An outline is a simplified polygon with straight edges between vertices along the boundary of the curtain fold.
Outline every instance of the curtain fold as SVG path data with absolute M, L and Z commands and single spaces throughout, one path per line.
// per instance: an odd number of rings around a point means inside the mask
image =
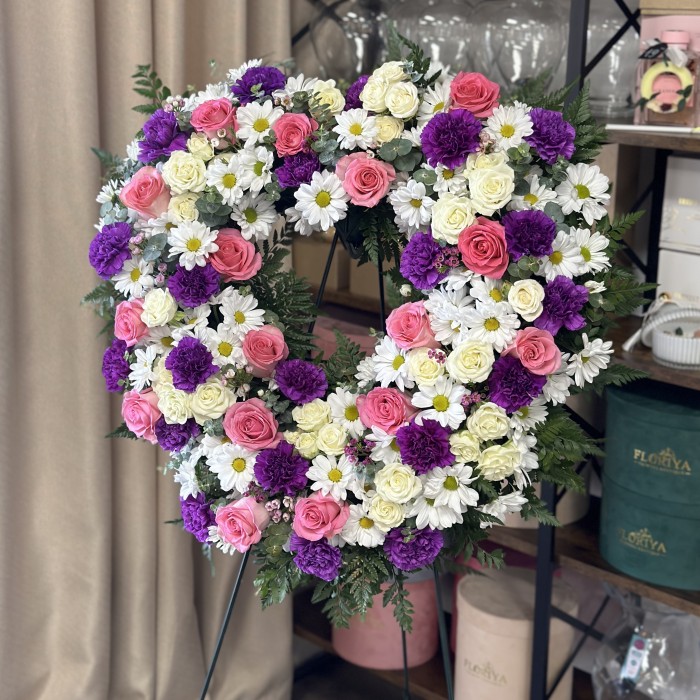
M 130 108 L 138 102 L 130 78 L 137 64 L 151 63 L 174 92 L 222 78 L 227 69 L 257 55 L 272 60 L 290 57 L 290 0 L 64 0 L 57 2 L 2 0 L 0 7 L 0 91 L 4 98 L 0 116 L 0 242 L 0 298 L 4 304 L 0 331 L 0 695 L 7 700 L 190 700 L 197 697 L 240 559 L 215 555 L 215 578 L 192 537 L 164 521 L 180 517 L 176 485 L 158 469 L 163 456 L 147 445 L 102 438 L 119 422 L 118 402 L 109 399 L 99 371 L 105 338 L 97 336 L 102 324 L 78 300 L 97 283 L 86 259 L 98 212 L 94 199 L 99 187 L 99 165 L 89 148 L 96 145 L 120 154 L 144 119 Z M 249 568 L 209 696 L 218 700 L 289 700 L 291 685 L 291 609 L 288 604 L 262 612 L 252 590 L 253 567 Z

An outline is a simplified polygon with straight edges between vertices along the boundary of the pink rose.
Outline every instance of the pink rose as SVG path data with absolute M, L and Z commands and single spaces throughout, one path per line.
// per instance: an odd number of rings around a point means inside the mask
M 128 347 L 134 346 L 148 334 L 148 328 L 145 323 L 141 320 L 141 315 L 143 311 L 143 302 L 139 298 L 131 301 L 124 301 L 119 303 L 115 312 L 115 321 L 114 334 L 117 338 L 126 342 Z
M 395 342 L 398 347 L 406 350 L 419 347 L 438 348 L 439 344 L 435 339 L 423 301 L 406 303 L 395 309 L 389 315 L 386 322 L 387 335 Z
M 146 218 L 157 218 L 167 210 L 171 198 L 169 190 L 165 184 L 160 173 L 155 167 L 145 166 L 136 172 L 128 183 L 123 187 L 119 196 L 123 204 L 129 208 L 134 210 Z
M 493 279 L 500 279 L 507 269 L 509 262 L 504 227 L 499 223 L 483 217 L 478 217 L 475 223 L 467 227 L 459 234 L 458 247 L 464 263 L 471 271 Z
M 368 428 L 377 427 L 392 435 L 396 434 L 397 430 L 409 420 L 418 410 L 411 405 L 410 399 L 395 388 L 374 388 L 365 395 L 361 394 L 356 400 L 356 404 L 361 422 Z
M 299 499 L 295 506 L 293 530 L 297 535 L 311 541 L 318 541 L 325 537 L 329 539 L 341 531 L 349 516 L 349 507 L 347 503 L 340 504 L 330 496 L 316 492 L 311 497 Z
M 307 148 L 310 139 L 314 130 L 318 129 L 318 123 L 304 114 L 296 113 L 285 113 L 271 126 L 276 136 L 275 146 L 279 156 L 283 156 L 294 155 Z
M 561 353 L 549 331 L 528 327 L 517 332 L 514 342 L 504 351 L 503 356 L 508 354 L 517 356 L 524 367 L 535 375 L 548 375 L 556 371 L 561 366 Z
M 123 418 L 127 426 L 134 434 L 147 440 L 153 444 L 157 443 L 155 431 L 155 425 L 162 414 L 157 405 L 158 398 L 154 391 L 149 388 L 141 392 L 132 391 L 125 392 L 121 410 Z
M 224 541 L 230 544 L 237 550 L 242 553 L 246 551 L 261 540 L 262 532 L 270 521 L 270 516 L 264 505 L 257 502 L 252 496 L 247 496 L 221 507 L 216 511 L 215 518 L 221 536 Z
M 223 228 L 218 231 L 216 242 L 219 250 L 209 255 L 209 260 L 212 265 L 222 276 L 225 282 L 236 281 L 243 281 L 251 279 L 260 269 L 262 265 L 262 259 L 254 244 L 244 239 L 239 230 L 231 228 Z
M 491 116 L 494 109 L 498 104 L 500 89 L 498 85 L 479 73 L 472 73 L 460 72 L 453 79 L 450 86 L 450 93 L 453 108 L 460 108 L 468 110 L 477 117 L 484 118 Z
M 231 141 L 235 141 L 235 133 L 237 126 L 235 115 L 236 111 L 231 102 L 225 98 L 219 98 L 206 101 L 197 107 L 192 113 L 190 123 L 195 130 L 203 133 L 209 138 L 225 138 Z
M 245 336 L 242 347 L 243 353 L 248 363 L 251 367 L 253 376 L 260 377 L 270 377 L 278 363 L 288 357 L 289 351 L 282 332 L 276 326 L 266 325 L 260 328 L 249 331 Z
M 278 430 L 278 424 L 272 412 L 265 405 L 263 401 L 257 398 L 253 398 L 246 401 L 234 403 L 226 412 L 223 422 L 224 432 L 235 443 L 251 450 L 259 450 L 276 447 L 282 438 L 282 434 Z
M 353 204 L 365 207 L 372 207 L 377 205 L 387 193 L 390 185 L 396 177 L 395 169 L 391 164 L 369 157 L 365 152 L 359 152 L 341 158 L 336 165 L 336 175 L 341 179 L 343 186 Z

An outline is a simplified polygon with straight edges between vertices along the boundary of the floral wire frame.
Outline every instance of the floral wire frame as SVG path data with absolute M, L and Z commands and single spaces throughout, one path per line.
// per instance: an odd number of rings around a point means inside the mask
M 604 135 L 589 113 L 586 88 L 563 110 L 566 91 L 502 101 L 498 86 L 479 73 L 443 73 L 412 44 L 396 36 L 392 59 L 342 92 L 333 82 L 285 74 L 253 60 L 199 93 L 173 97 L 147 65 L 138 68 L 135 89 L 150 102 L 135 109 L 150 116 L 122 159 L 99 151 L 108 179 L 99 195 L 100 219 L 88 258 L 104 282 L 87 297 L 115 335 L 102 360 L 107 390 L 123 393 L 123 424 L 112 435 L 144 439 L 172 453 L 168 468 L 180 485 L 183 526 L 208 548 L 255 553 L 259 567 L 255 583 L 264 605 L 278 602 L 301 583 L 316 582 L 315 596 L 335 626 L 366 610 L 381 590 L 403 628 L 410 629 L 412 609 L 402 585 L 408 573 L 431 565 L 441 569 L 474 552 L 483 563 L 501 563 L 478 545 L 510 511 L 553 523 L 532 485 L 543 479 L 568 488 L 583 488 L 573 466 L 599 450 L 562 407 L 568 395 L 632 380 L 639 374 L 611 361 L 611 343 L 603 339 L 614 315 L 626 315 L 641 303 L 644 287 L 611 259 L 638 213 L 611 223 L 604 210 L 610 197 L 608 179 L 592 164 Z M 332 356 L 315 355 L 311 331 L 315 310 L 306 283 L 282 267 L 292 237 L 333 229 L 354 258 L 379 265 L 397 262 L 385 275 L 404 301 L 390 314 L 371 356 L 339 333 Z

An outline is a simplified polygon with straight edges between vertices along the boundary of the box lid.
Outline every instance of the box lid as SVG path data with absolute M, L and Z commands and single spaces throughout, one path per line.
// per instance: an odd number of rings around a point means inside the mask
M 700 14 L 700 9 L 697 0 L 640 0 L 640 9 L 642 14 L 663 15 L 689 15 Z
M 696 392 L 678 387 L 647 382 L 636 382 L 628 386 L 612 388 L 607 390 L 608 411 L 626 410 L 629 420 L 660 425 L 682 431 L 700 431 L 700 395 Z

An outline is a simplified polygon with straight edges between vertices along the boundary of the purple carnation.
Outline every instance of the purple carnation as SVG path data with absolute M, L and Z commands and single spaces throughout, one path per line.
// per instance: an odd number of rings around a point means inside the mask
M 419 232 L 414 234 L 402 252 L 400 263 L 400 273 L 417 288 L 423 290 L 431 290 L 448 275 L 447 269 L 442 272 L 438 269 L 443 252 L 443 248 L 435 240 L 430 232 L 424 233 Z
M 467 110 L 461 109 L 456 109 L 449 112 L 436 114 L 426 125 L 421 134 L 421 143 L 423 152 L 429 164 L 434 167 L 440 164 L 450 169 L 455 169 L 465 162 L 469 154 L 478 150 L 480 143 L 479 137 L 482 127 L 480 120 Z
M 241 104 L 247 104 L 265 95 L 270 95 L 275 90 L 284 88 L 286 80 L 284 75 L 278 68 L 267 66 L 250 67 L 237 82 L 232 86 L 231 91 L 238 99 Z
M 323 368 L 308 361 L 297 359 L 281 362 L 277 365 L 274 377 L 282 394 L 286 397 L 298 404 L 305 404 L 313 400 L 324 396 L 328 388 L 328 381 Z
M 362 108 L 362 103 L 360 98 L 360 94 L 368 80 L 369 75 L 361 75 L 348 89 L 346 93 L 344 111 L 356 108 Z
M 290 539 L 290 549 L 294 554 L 294 561 L 298 569 L 304 573 L 311 575 L 326 581 L 333 581 L 338 575 L 342 565 L 342 554 L 339 548 L 332 546 L 324 539 L 317 541 L 306 540 L 293 533 Z
M 556 236 L 557 230 L 556 223 L 542 211 L 535 210 L 511 211 L 504 216 L 501 222 L 505 229 L 505 234 L 508 251 L 515 261 L 526 255 L 541 257 L 552 254 L 552 244 Z
M 132 230 L 128 223 L 122 222 L 117 222 L 104 226 L 90 243 L 88 257 L 91 265 L 102 279 L 108 280 L 114 275 L 121 271 L 124 263 L 131 255 L 129 247 L 129 242 L 132 236 Z
M 180 498 L 180 503 L 184 529 L 194 535 L 197 540 L 202 543 L 206 542 L 208 537 L 208 527 L 215 524 L 215 515 L 211 508 L 212 501 L 207 500 L 204 494 L 200 493 L 195 497 L 189 496 L 185 499 Z
M 276 494 L 281 492 L 289 496 L 294 496 L 307 485 L 306 473 L 310 466 L 310 462 L 294 452 L 293 445 L 283 440 L 276 447 L 263 450 L 257 455 L 254 467 L 254 475 L 259 484 L 270 494 Z
M 492 372 L 489 378 L 490 400 L 509 413 L 513 413 L 521 408 L 530 404 L 534 398 L 540 395 L 546 382 L 546 376 L 536 375 L 525 368 L 517 357 L 510 355 L 502 355 L 495 362 L 492 368 Z
M 438 555 L 444 545 L 443 532 L 431 528 L 413 529 L 405 537 L 402 528 L 394 528 L 387 534 L 383 546 L 388 559 L 394 566 L 403 571 L 413 571 L 431 565 Z
M 115 338 L 110 346 L 104 352 L 102 363 L 102 373 L 105 380 L 107 390 L 110 392 L 117 392 L 122 391 L 123 387 L 119 383 L 120 380 L 125 380 L 128 376 L 130 372 L 129 362 L 125 358 L 127 351 L 127 344 L 122 340 Z
M 529 112 L 532 123 L 533 133 L 529 136 L 525 137 L 525 141 L 535 150 L 540 158 L 550 165 L 555 163 L 559 154 L 568 160 L 574 152 L 574 141 L 576 134 L 574 127 L 564 119 L 560 112 L 539 108 L 534 108 Z
M 545 285 L 544 291 L 543 310 L 540 316 L 534 321 L 534 325 L 538 328 L 549 331 L 553 336 L 557 334 L 563 325 L 570 331 L 577 331 L 584 327 L 586 323 L 585 319 L 580 312 L 588 300 L 588 291 L 585 286 L 577 285 L 570 279 L 560 275 Z
M 310 183 L 314 172 L 321 172 L 321 165 L 318 156 L 314 151 L 302 152 L 283 158 L 283 164 L 274 171 L 278 178 L 279 184 L 282 189 L 291 188 L 296 188 L 300 185 Z
M 436 467 L 450 466 L 454 461 L 454 456 L 450 450 L 449 437 L 451 433 L 450 429 L 431 419 L 423 419 L 421 425 L 415 420 L 399 429 L 396 434 L 396 439 L 403 462 L 413 467 L 417 474 L 424 474 Z
M 173 384 L 175 388 L 188 392 L 194 392 L 198 385 L 203 383 L 219 370 L 213 362 L 212 354 L 199 339 L 187 336 L 181 339 L 176 347 L 170 352 L 165 361 L 165 367 L 172 372 Z
M 209 263 L 204 266 L 195 266 L 192 270 L 188 270 L 184 267 L 178 265 L 176 272 L 168 280 L 167 285 L 175 300 L 184 307 L 194 308 L 207 302 L 212 295 L 218 293 L 220 286 L 220 279 L 219 274 Z
M 139 142 L 139 161 L 146 163 L 153 161 L 162 156 L 167 156 L 178 150 L 185 150 L 188 138 L 188 134 L 179 129 L 175 114 L 158 108 L 150 117 L 143 127 L 144 139 Z
M 194 419 L 190 418 L 183 424 L 176 423 L 172 424 L 166 422 L 164 417 L 161 416 L 155 424 L 155 432 L 158 443 L 162 449 L 172 452 L 178 452 L 186 446 L 191 438 L 200 434 L 201 430 L 199 426 Z

